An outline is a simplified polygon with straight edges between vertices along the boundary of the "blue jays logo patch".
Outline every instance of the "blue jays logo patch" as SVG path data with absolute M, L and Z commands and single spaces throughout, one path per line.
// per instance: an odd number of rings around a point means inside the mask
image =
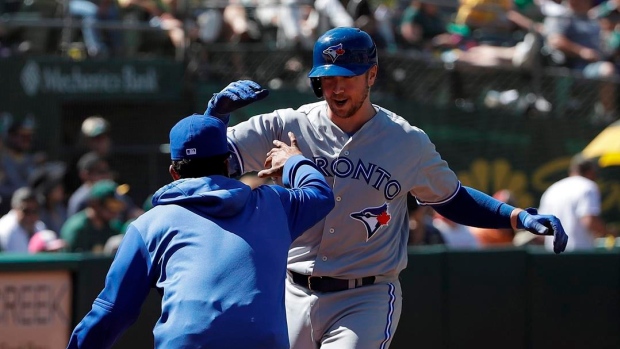
M 367 242 L 375 233 L 379 228 L 383 226 L 387 226 L 390 220 L 391 220 L 391 216 L 388 212 L 388 205 L 389 204 L 385 203 L 381 206 L 377 207 L 372 207 L 366 208 L 358 212 L 351 213 L 349 216 L 363 223 L 367 231 Z
M 327 56 L 331 59 L 333 64 L 335 62 L 337 58 L 345 53 L 342 43 L 340 43 L 340 44 L 332 46 L 329 47 L 325 49 L 322 53 Z

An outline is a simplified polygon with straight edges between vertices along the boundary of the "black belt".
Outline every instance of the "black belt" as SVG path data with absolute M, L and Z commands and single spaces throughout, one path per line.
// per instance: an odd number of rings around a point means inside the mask
M 313 276 L 301 274 L 292 271 L 288 271 L 292 274 L 292 279 L 294 283 L 312 291 L 321 292 L 333 292 L 346 290 L 351 288 L 355 288 L 367 285 L 373 285 L 376 277 L 372 276 L 354 280 L 351 286 L 349 280 L 323 276 Z

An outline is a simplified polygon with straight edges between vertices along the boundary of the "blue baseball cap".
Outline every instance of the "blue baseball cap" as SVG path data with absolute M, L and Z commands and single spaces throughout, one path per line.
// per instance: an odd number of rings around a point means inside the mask
M 223 121 L 215 117 L 196 114 L 194 114 L 179 121 L 170 131 L 170 148 L 171 160 L 176 160 L 200 158 L 204 158 L 228 154 L 227 138 L 226 135 L 227 128 Z

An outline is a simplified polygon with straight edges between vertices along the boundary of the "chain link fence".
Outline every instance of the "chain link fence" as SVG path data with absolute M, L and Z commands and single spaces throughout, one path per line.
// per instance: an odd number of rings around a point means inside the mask
M 380 52 L 379 77 L 373 92 L 373 98 L 398 100 L 439 107 L 456 106 L 464 111 L 485 110 L 497 110 L 505 114 L 544 118 L 556 118 L 572 122 L 589 124 L 595 127 L 611 122 L 613 115 L 602 115 L 600 108 L 600 95 L 605 84 L 617 88 L 617 82 L 612 81 L 606 82 L 583 78 L 577 73 L 561 67 L 544 67 L 532 70 L 517 69 L 506 65 L 495 67 L 479 67 L 457 62 L 446 62 L 439 57 L 404 52 L 394 53 Z M 194 81 L 218 82 L 223 85 L 233 80 L 250 78 L 272 89 L 296 89 L 303 92 L 311 92 L 307 74 L 312 65 L 310 51 L 299 51 L 276 50 L 261 44 L 252 46 L 226 45 L 190 48 L 187 65 L 188 77 Z

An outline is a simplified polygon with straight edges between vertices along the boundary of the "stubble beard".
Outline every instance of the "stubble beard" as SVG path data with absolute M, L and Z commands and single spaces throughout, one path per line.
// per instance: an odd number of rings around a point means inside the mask
M 345 110 L 341 112 L 336 106 L 334 102 L 328 102 L 328 103 L 333 115 L 337 117 L 342 119 L 346 119 L 350 118 L 356 114 L 360 110 L 368 96 L 370 88 L 369 88 L 368 84 L 363 91 L 362 98 L 358 100 L 356 104 Z

